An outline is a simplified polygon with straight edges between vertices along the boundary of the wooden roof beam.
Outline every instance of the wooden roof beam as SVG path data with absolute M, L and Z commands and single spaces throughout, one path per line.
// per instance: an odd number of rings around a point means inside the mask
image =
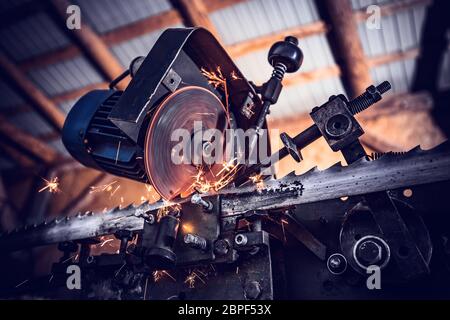
M 317 21 L 312 23 L 291 28 L 276 33 L 263 36 L 251 39 L 228 46 L 227 50 L 232 57 L 235 58 L 245 55 L 249 53 L 268 48 L 274 43 L 281 40 L 290 35 L 295 36 L 298 38 L 303 38 L 314 35 L 326 33 L 327 29 L 326 25 L 321 21 Z
M 208 29 L 220 42 L 220 37 L 218 32 L 211 20 L 209 18 L 209 12 L 206 5 L 206 1 L 202 0 L 171 0 L 172 6 L 179 11 L 180 15 L 183 20 L 185 25 L 191 27 L 199 26 Z
M 148 17 L 130 24 L 113 30 L 99 36 L 108 46 L 123 42 L 142 35 L 173 25 L 181 23 L 182 19 L 176 10 L 172 9 L 156 15 Z M 274 42 L 283 38 L 288 33 L 295 35 L 300 38 L 317 34 L 321 34 L 327 31 L 326 25 L 321 21 L 317 21 L 310 24 L 296 27 L 273 34 L 260 37 L 243 42 L 231 45 L 227 49 L 233 57 L 237 57 L 262 49 L 267 48 Z M 63 60 L 75 58 L 81 54 L 81 50 L 72 44 L 66 47 L 28 59 L 20 63 L 20 69 L 25 72 L 35 68 L 53 64 Z M 421 5 L 427 5 L 432 0 L 405 0 L 398 3 L 380 5 L 380 10 L 381 16 L 389 15 Z M 245 0 L 214 0 L 205 2 L 208 11 L 212 12 L 240 3 L 247 1 Z M 357 21 L 365 21 L 368 15 L 365 10 L 353 12 Z
M 358 32 L 357 23 L 353 11 L 350 0 L 322 0 L 319 4 L 320 11 L 325 21 L 331 24 L 331 30 L 328 34 L 329 40 L 335 59 L 341 68 L 343 82 L 350 98 L 355 97 L 365 90 L 367 86 L 372 83 L 369 66 L 362 45 Z
M 48 120 L 50 124 L 58 130 L 61 130 L 63 126 L 65 117 L 64 113 L 60 110 L 56 104 L 43 93 L 21 72 L 5 55 L 0 53 L 0 69 L 11 82 L 21 93 L 31 104 L 36 110 Z
M 0 134 L 5 138 L 10 141 L 22 150 L 26 151 L 35 158 L 39 159 L 48 165 L 51 165 L 61 158 L 57 151 L 39 139 L 26 132 L 12 124 L 8 122 L 4 116 L 0 116 Z
M 108 47 L 105 43 L 95 32 L 90 26 L 81 21 L 81 28 L 70 30 L 66 27 L 66 20 L 68 16 L 66 12 L 67 8 L 72 4 L 66 0 L 50 0 L 50 4 L 60 25 L 69 35 L 75 39 L 81 51 L 85 52 L 94 65 L 101 71 L 106 78 L 110 81 L 118 77 L 124 70 L 122 66 L 114 55 L 110 51 Z M 119 89 L 125 89 L 127 84 L 125 80 L 118 84 Z
M 207 8 L 208 12 L 212 12 L 226 8 L 232 6 L 237 5 L 245 2 L 249 0 L 206 0 L 208 1 L 204 1 Z
M 433 0 L 398 0 L 391 3 L 384 4 L 379 6 L 380 10 L 380 16 L 386 16 L 393 15 L 400 12 L 419 6 L 427 6 L 431 4 Z M 373 13 L 367 13 L 366 8 L 362 8 L 364 9 L 359 10 L 354 13 L 357 22 L 363 22 L 367 20 Z
M 324 67 L 305 72 L 299 72 L 292 75 L 288 75 L 283 82 L 284 86 L 289 86 L 307 83 L 334 77 L 338 77 L 342 74 L 339 66 L 335 65 Z M 408 59 L 414 59 L 420 56 L 420 49 L 414 48 L 409 50 L 401 52 L 397 52 L 371 57 L 367 59 L 370 68 L 378 66 Z M 107 89 L 108 83 L 106 82 L 101 82 L 84 87 L 55 96 L 50 99 L 57 104 L 70 100 L 76 99 L 89 91 L 97 89 Z M 28 105 L 21 105 L 14 108 L 14 110 L 8 109 L 4 111 L 0 110 L 0 113 L 11 115 L 11 114 L 15 115 L 24 112 L 31 111 Z

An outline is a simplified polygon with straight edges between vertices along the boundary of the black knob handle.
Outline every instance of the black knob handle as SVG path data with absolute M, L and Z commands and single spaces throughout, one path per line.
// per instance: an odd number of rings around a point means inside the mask
M 280 41 L 273 44 L 269 51 L 268 58 L 269 63 L 274 67 L 280 64 L 284 65 L 288 73 L 296 72 L 300 67 L 303 61 L 303 54 L 301 50 L 298 46 L 298 38 L 291 36 L 287 36 L 284 41 Z

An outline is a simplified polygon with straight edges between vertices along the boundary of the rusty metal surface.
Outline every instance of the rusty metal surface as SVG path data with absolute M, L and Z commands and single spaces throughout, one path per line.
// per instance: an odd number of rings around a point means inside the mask
M 401 156 L 387 154 L 374 161 L 362 159 L 349 166 L 334 165 L 328 169 L 321 171 L 314 169 L 300 176 L 290 175 L 278 180 L 265 181 L 264 188 L 257 190 L 257 186 L 251 185 L 246 187 L 225 189 L 220 191 L 222 218 L 237 216 L 252 210 L 260 210 L 284 208 L 306 203 L 310 203 L 347 196 L 360 195 L 383 190 L 397 189 L 449 180 L 450 176 L 450 146 L 447 142 L 435 148 L 427 151 L 416 148 Z M 120 230 L 142 231 L 146 219 L 163 207 L 174 204 L 164 201 L 160 201 L 152 204 L 145 203 L 138 206 L 131 206 L 121 209 L 117 208 L 106 213 L 90 214 L 65 218 L 35 226 L 27 226 L 19 230 L 0 236 L 0 250 L 11 251 L 28 246 L 35 246 L 73 240 L 77 240 L 115 233 Z M 188 202 L 190 198 L 184 198 L 177 201 L 179 203 Z
M 222 197 L 222 216 L 238 215 L 249 210 L 266 210 L 292 206 L 299 204 L 315 202 L 347 196 L 361 195 L 374 192 L 448 180 L 450 176 L 450 148 L 447 142 L 427 152 L 418 147 L 401 156 L 387 154 L 374 161 L 370 161 L 365 158 L 359 160 L 349 166 L 343 166 L 339 163 L 323 171 L 314 168 L 302 175 L 291 174 L 281 179 L 268 181 L 262 189 L 254 185 L 241 188 L 224 190 Z

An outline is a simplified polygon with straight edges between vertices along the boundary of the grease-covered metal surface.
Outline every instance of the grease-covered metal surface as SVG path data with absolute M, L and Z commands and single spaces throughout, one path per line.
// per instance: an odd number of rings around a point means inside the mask
M 447 142 L 433 149 L 426 152 L 417 147 L 402 156 L 387 154 L 374 161 L 370 161 L 364 158 L 348 166 L 343 166 L 339 163 L 325 170 L 321 171 L 314 169 L 302 175 L 291 174 L 279 180 L 266 181 L 261 189 L 256 185 L 220 190 L 222 217 L 236 216 L 252 210 L 280 209 L 306 203 L 316 202 L 348 196 L 360 195 L 385 190 L 403 188 L 448 180 L 450 179 L 450 147 Z M 165 201 L 160 201 L 152 204 L 145 203 L 138 206 L 130 206 L 122 209 L 117 208 L 105 213 L 92 213 L 54 220 L 40 225 L 28 226 L 0 237 L 0 249 L 9 251 L 28 246 L 34 246 L 73 240 L 77 240 L 115 233 L 119 230 L 139 231 L 143 229 L 145 221 L 150 218 L 149 214 L 155 214 L 161 207 L 174 205 Z M 189 198 L 177 199 L 177 203 L 189 202 Z

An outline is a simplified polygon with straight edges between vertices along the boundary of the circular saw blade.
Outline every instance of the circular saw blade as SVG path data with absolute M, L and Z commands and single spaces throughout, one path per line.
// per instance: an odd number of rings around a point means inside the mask
M 199 165 L 192 162 L 194 150 L 190 148 L 191 160 L 176 164 L 172 159 L 172 154 L 181 140 L 171 138 L 176 129 L 183 129 L 189 133 L 191 141 L 199 141 L 193 138 L 199 125 L 194 122 L 201 122 L 202 132 L 208 129 L 218 129 L 221 134 L 221 142 L 223 147 L 225 130 L 229 125 L 227 112 L 219 98 L 209 90 L 194 86 L 189 86 L 181 89 L 168 96 L 160 105 L 152 118 L 146 134 L 144 159 L 146 172 L 155 190 L 166 200 L 171 200 L 178 196 L 186 196 L 196 190 L 192 187 L 198 177 L 199 169 L 205 172 L 204 178 L 208 181 L 214 181 L 215 175 L 222 168 L 222 164 Z

